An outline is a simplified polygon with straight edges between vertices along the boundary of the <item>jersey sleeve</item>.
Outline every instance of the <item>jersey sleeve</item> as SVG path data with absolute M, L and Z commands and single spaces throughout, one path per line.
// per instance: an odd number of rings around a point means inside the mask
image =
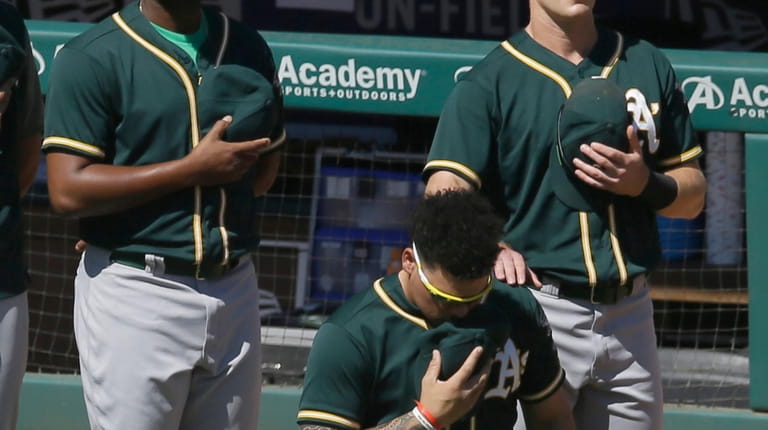
M 703 151 L 701 145 L 697 142 L 690 115 L 680 83 L 669 60 L 659 51 L 655 51 L 655 61 L 663 87 L 663 105 L 661 109 L 661 130 L 659 151 L 657 158 L 656 170 L 662 171 L 670 169 L 695 159 L 702 155 Z
M 521 384 L 517 394 L 521 401 L 532 403 L 546 399 L 551 395 L 561 386 L 565 379 L 565 374 L 559 362 L 557 350 L 552 337 L 552 332 L 544 311 L 535 299 L 531 295 L 530 315 L 535 323 L 532 328 L 531 344 L 526 362 L 526 369 L 521 378 Z
M 449 171 L 468 181 L 477 189 L 482 188 L 484 172 L 490 167 L 491 153 L 494 147 L 495 137 L 493 98 L 491 92 L 471 80 L 463 80 L 458 82 L 446 101 L 442 110 L 423 174 L 424 181 L 436 171 L 444 170 Z
M 371 367 L 360 345 L 342 328 L 332 323 L 325 323 L 318 331 L 309 355 L 308 364 L 297 419 L 299 424 L 316 424 L 339 429 L 359 429 L 365 408 L 365 399 L 371 391 Z
M 113 75 L 89 56 L 81 51 L 65 47 L 56 56 L 49 80 L 49 87 L 46 100 L 45 127 L 43 146 L 43 152 L 61 151 L 83 156 L 100 162 L 110 156 L 117 114 L 113 112 L 110 94 L 118 89 L 107 80 Z

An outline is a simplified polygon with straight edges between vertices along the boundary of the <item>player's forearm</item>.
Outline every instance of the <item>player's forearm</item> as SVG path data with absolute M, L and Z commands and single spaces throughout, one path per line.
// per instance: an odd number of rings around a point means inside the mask
M 677 195 L 674 201 L 668 206 L 658 211 L 659 214 L 667 217 L 678 218 L 685 218 L 690 219 L 696 217 L 702 211 L 705 202 L 706 188 L 706 181 L 701 171 L 698 167 L 698 163 L 694 162 L 677 168 L 665 173 L 674 178 L 678 185 Z
M 424 430 L 424 427 L 419 422 L 412 412 L 409 412 L 396 418 L 389 422 L 375 427 L 368 428 L 365 430 Z M 299 430 L 335 430 L 335 428 L 318 425 L 301 425 Z
M 95 163 L 79 164 L 82 158 L 62 153 L 51 153 L 47 155 L 49 193 L 53 207 L 58 211 L 76 216 L 91 216 L 112 213 L 138 206 L 178 190 L 194 186 L 196 176 L 184 159 L 142 166 L 119 166 Z
M 367 429 L 370 430 L 424 430 L 424 428 L 412 412 L 409 412 L 405 414 L 398 417 L 387 423 L 374 427 Z

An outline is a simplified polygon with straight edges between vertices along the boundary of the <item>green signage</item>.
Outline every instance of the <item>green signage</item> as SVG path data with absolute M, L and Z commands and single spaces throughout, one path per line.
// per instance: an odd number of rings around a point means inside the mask
M 495 42 L 448 39 L 263 32 L 273 50 L 287 106 L 297 108 L 380 114 L 438 116 L 444 100 L 458 78 L 495 46 Z M 768 54 L 665 50 L 677 72 L 697 129 L 704 130 L 732 130 L 768 133 Z M 47 75 L 56 52 L 69 39 L 91 25 L 33 20 L 28 22 L 44 89 Z
M 758 133 L 768 131 L 768 54 L 701 51 L 665 50 L 678 75 L 697 129 L 702 130 L 728 130 Z

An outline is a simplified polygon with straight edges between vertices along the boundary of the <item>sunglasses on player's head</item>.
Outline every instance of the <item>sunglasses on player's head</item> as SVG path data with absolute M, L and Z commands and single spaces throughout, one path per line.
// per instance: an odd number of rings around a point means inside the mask
M 468 297 L 459 297 L 443 291 L 433 285 L 428 279 L 421 265 L 416 247 L 414 242 L 412 245 L 413 252 L 418 274 L 421 281 L 424 286 L 436 300 L 440 301 L 447 304 L 469 304 L 477 302 L 483 303 L 493 287 L 493 278 L 489 273 L 487 286 L 478 294 Z

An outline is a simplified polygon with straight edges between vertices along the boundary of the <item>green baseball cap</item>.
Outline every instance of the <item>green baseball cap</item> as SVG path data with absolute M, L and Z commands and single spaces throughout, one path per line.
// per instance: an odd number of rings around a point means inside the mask
M 0 25 L 0 84 L 11 78 L 15 77 L 20 71 L 26 56 L 25 52 L 16 39 Z
M 501 323 L 497 326 L 481 327 L 460 327 L 448 321 L 428 331 L 427 338 L 422 346 L 422 356 L 431 356 L 431 350 L 438 349 L 441 354 L 441 366 L 440 379 L 445 380 L 454 374 L 461 366 L 475 347 L 482 346 L 484 350 L 478 364 L 474 370 L 477 372 L 481 370 L 484 364 L 493 359 L 498 349 L 503 347 L 509 335 L 508 331 Z
M 557 125 L 557 137 L 551 148 L 547 177 L 558 199 L 571 208 L 581 211 L 595 211 L 607 205 L 611 201 L 613 194 L 594 188 L 580 180 L 575 174 L 573 159 L 578 158 L 590 165 L 595 162 L 580 151 L 579 145 L 592 142 L 598 142 L 626 152 L 629 147 L 626 131 L 627 126 L 631 123 L 631 117 L 627 111 L 624 93 L 613 81 L 600 77 L 592 77 L 584 80 L 575 85 L 571 95 L 564 103 L 559 113 Z
M 230 115 L 234 118 L 225 133 L 224 140 L 234 142 L 250 140 L 267 137 L 272 138 L 280 137 L 271 135 L 279 118 L 280 105 L 275 96 L 273 85 L 262 74 L 244 66 L 234 65 L 221 65 L 207 72 L 198 88 L 199 122 L 203 134 L 207 133 L 215 123 L 226 115 Z

